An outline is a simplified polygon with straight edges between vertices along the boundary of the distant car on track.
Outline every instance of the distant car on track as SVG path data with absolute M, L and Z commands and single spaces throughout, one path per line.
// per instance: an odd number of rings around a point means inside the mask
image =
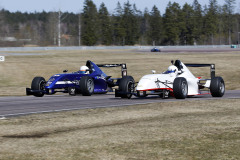
M 169 66 L 168 70 L 160 74 L 155 74 L 155 70 L 152 74 L 143 76 L 137 85 L 134 80 L 131 76 L 124 77 L 121 81 L 122 84 L 120 85 L 118 90 L 115 91 L 115 97 L 129 98 L 133 95 L 140 97 L 145 97 L 148 95 L 158 95 L 163 98 L 166 98 L 172 96 L 178 99 L 184 99 L 189 96 L 192 96 L 206 94 L 210 94 L 214 97 L 222 97 L 225 92 L 225 85 L 224 81 L 222 77 L 215 77 L 215 64 L 183 64 L 180 60 L 176 60 L 171 66 Z M 210 67 L 211 78 L 207 79 L 199 77 L 195 77 L 187 67 Z
M 156 48 L 151 49 L 151 52 L 161 52 L 161 50 L 155 47 Z
M 126 76 L 127 74 L 127 69 L 126 64 L 101 64 L 97 65 L 91 61 L 89 59 L 86 63 L 86 66 L 82 66 L 79 71 L 74 72 L 70 73 L 67 73 L 67 70 L 64 70 L 62 74 L 57 74 L 53 75 L 47 82 L 43 77 L 35 77 L 32 81 L 31 88 L 26 88 L 26 95 L 33 95 L 37 97 L 41 97 L 47 94 L 49 95 L 54 94 L 57 92 L 69 93 L 69 95 L 72 95 L 81 94 L 84 96 L 90 96 L 94 93 L 106 93 L 114 87 L 119 85 L 119 81 L 123 78 L 111 78 L 111 76 L 107 76 L 100 68 L 101 67 L 121 67 L 122 71 L 122 77 Z

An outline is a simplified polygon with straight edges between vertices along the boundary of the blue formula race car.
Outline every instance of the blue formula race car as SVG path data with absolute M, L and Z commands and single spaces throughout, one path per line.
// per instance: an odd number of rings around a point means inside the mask
M 54 94 L 57 92 L 69 93 L 69 95 L 72 95 L 81 94 L 84 96 L 90 96 L 94 93 L 106 93 L 111 90 L 112 90 L 112 87 L 119 86 L 119 82 L 123 77 L 127 76 L 127 71 L 126 64 L 101 64 L 97 65 L 89 60 L 86 62 L 86 66 L 82 66 L 79 71 L 73 72 L 71 73 L 67 73 L 67 70 L 64 70 L 62 74 L 57 74 L 53 75 L 47 82 L 43 77 L 35 77 L 32 81 L 31 88 L 26 88 L 26 94 L 29 95 L 33 95 L 37 97 L 41 97 L 45 95 L 45 94 L 49 95 Z M 122 74 L 122 78 L 111 78 L 111 76 L 107 76 L 100 68 L 101 67 L 121 67 Z
M 155 47 L 152 49 L 151 48 L 151 52 L 161 52 L 161 50 Z

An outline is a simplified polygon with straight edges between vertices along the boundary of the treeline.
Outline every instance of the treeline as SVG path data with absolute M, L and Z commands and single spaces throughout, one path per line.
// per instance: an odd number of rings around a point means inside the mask
M 176 2 L 169 2 L 165 10 L 165 14 L 161 14 L 157 6 L 154 6 L 149 12 L 147 9 L 140 11 L 135 4 L 131 4 L 129 1 L 123 4 L 117 3 L 113 13 L 110 13 L 103 2 L 98 9 L 92 0 L 85 0 L 83 10 L 81 14 L 55 12 L 27 13 L 16 12 L 12 13 L 3 9 L 0 12 L 0 46 L 10 46 L 35 45 L 43 46 L 56 45 L 72 46 L 85 45 L 91 46 L 94 45 L 207 45 L 238 44 L 239 34 L 239 27 L 240 17 L 239 13 L 235 13 L 235 0 L 225 0 L 225 5 L 219 6 L 216 0 L 209 0 L 209 5 L 201 6 L 197 0 L 194 0 L 192 4 L 185 3 L 182 7 Z

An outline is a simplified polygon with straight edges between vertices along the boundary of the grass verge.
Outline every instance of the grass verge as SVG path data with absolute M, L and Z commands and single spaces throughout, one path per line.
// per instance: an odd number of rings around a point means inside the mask
M 139 159 L 145 160 L 174 159 L 181 159 L 185 160 L 190 159 L 239 159 L 240 137 L 239 131 L 240 117 L 239 119 L 240 109 L 239 107 L 240 99 L 220 100 L 190 101 L 160 103 L 113 108 L 95 109 L 36 115 L 0 120 L 0 159 L 35 159 L 82 159 L 86 160 L 91 159 Z

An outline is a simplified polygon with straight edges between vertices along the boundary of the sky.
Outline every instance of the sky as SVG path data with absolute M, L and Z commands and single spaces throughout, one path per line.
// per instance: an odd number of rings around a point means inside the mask
M 0 0 L 0 8 L 3 8 L 12 12 L 20 11 L 23 12 L 42 12 L 43 10 L 47 12 L 50 11 L 58 11 L 59 9 L 64 12 L 66 11 L 76 13 L 82 12 L 84 3 L 85 0 Z M 170 0 L 129 0 L 130 3 L 133 4 L 135 3 L 138 9 L 142 10 L 143 12 L 146 7 L 150 11 L 155 4 L 163 15 L 163 12 L 164 14 L 168 3 Z M 106 6 L 109 12 L 113 13 L 115 8 L 116 8 L 118 1 L 123 7 L 123 4 L 128 1 L 126 0 L 93 0 L 94 4 L 99 8 L 100 4 L 103 2 Z M 185 1 L 181 0 L 171 0 L 171 3 L 172 2 L 176 2 L 182 6 L 186 3 L 191 4 L 193 3 L 193 0 L 189 0 Z M 198 1 L 202 6 L 207 5 L 209 4 L 209 0 L 198 0 Z M 219 5 L 222 5 L 226 2 L 223 0 L 217 0 L 217 1 Z M 240 8 L 240 0 L 236 0 L 236 8 Z

